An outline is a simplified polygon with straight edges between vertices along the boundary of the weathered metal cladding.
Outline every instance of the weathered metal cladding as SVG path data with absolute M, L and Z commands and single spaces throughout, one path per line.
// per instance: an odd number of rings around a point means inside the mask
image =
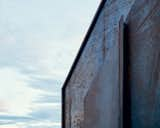
M 114 46 L 110 51 L 107 51 L 108 55 L 107 55 L 106 59 L 96 75 L 88 92 L 84 100 L 84 106 L 85 104 L 84 111 L 84 127 L 82 128 L 88 128 L 92 126 L 92 128 L 103 128 L 107 127 L 120 128 L 122 127 L 122 103 L 123 77 L 123 25 L 124 23 L 122 19 L 119 22 L 119 28 L 117 31 L 117 38 L 118 36 L 117 41 Z M 109 85 L 111 86 L 107 86 L 106 83 Z M 113 84 L 113 89 L 112 87 Z
M 128 37 L 129 55 L 129 81 L 128 85 L 131 89 L 131 122 L 132 128 L 160 128 L 160 0 L 137 0 L 133 6 L 127 19 L 128 29 L 129 27 L 127 39 Z
M 65 97 L 64 101 L 65 105 L 65 128 L 99 128 L 97 127 L 104 128 L 110 127 L 115 128 L 119 128 L 121 125 L 121 117 L 120 94 L 121 96 L 119 81 L 120 78 L 119 73 L 120 68 L 119 65 L 119 41 L 120 29 L 119 25 L 121 16 L 123 15 L 125 19 L 130 9 L 134 2 L 134 0 L 108 0 L 101 11 L 99 16 L 94 27 L 85 47 L 71 76 L 70 80 L 69 80 L 65 89 Z

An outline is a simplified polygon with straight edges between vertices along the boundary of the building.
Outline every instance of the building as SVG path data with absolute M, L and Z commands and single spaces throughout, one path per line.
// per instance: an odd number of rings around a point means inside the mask
M 69 74 L 64 84 L 62 91 L 63 110 L 62 117 L 63 128 L 132 128 L 160 128 L 160 0 L 102 0 L 102 1 L 90 27 Z

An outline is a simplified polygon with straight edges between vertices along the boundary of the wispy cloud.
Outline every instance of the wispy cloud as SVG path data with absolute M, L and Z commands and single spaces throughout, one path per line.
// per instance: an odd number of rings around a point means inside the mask
M 4 120 L 8 121 L 12 121 L 15 120 L 17 122 L 23 122 L 28 121 L 33 119 L 29 117 L 20 116 L 16 116 L 4 115 L 0 115 L 0 120 L 3 121 L 1 120 L 6 121 Z
M 7 110 L 7 104 L 3 101 L 1 99 L 0 104 L 0 113 L 6 112 Z
M 0 118 L 0 128 L 5 128 L 3 127 L 7 128 L 6 127 L 8 128 L 12 127 L 19 128 L 31 128 L 29 127 L 36 128 L 41 128 L 43 127 L 48 128 L 52 127 L 56 128 L 54 127 L 58 128 L 62 125 L 61 124 L 60 122 L 56 122 L 52 120 L 53 121 L 47 120 L 45 118 L 45 120 L 28 117 L 18 116 L 13 116 L 1 115 Z
M 35 102 L 40 103 L 55 103 L 59 102 L 60 104 L 61 101 L 59 97 L 60 97 L 60 93 L 56 93 L 58 94 L 53 95 L 55 94 L 51 95 L 47 94 L 49 95 L 43 95 L 39 96 Z

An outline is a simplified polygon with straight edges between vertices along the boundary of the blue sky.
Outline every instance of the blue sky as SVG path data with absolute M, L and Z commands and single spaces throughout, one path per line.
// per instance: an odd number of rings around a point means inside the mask
M 61 114 L 61 88 L 82 41 L 85 35 L 89 25 L 101 0 L 62 0 L 64 1 L 56 0 L 0 0 L 0 72 L 0 128 L 60 128 Z

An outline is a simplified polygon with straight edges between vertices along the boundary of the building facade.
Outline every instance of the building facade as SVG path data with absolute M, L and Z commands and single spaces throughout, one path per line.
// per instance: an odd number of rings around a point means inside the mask
M 62 89 L 62 120 L 63 128 L 120 128 L 124 127 L 129 128 L 131 127 L 136 128 L 160 128 L 160 33 L 160 0 L 102 0 L 102 1 L 83 42 L 78 54 Z

